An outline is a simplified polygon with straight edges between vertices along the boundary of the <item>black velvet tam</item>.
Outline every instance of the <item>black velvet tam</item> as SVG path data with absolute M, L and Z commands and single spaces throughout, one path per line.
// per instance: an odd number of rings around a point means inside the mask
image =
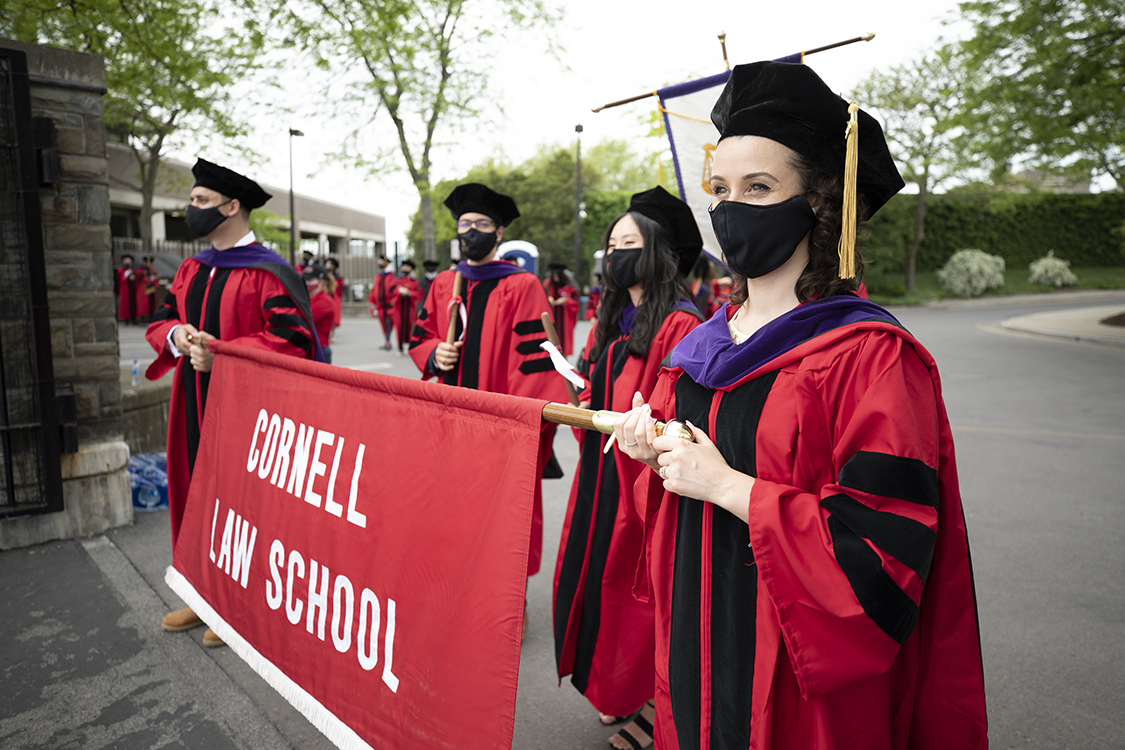
M 691 209 L 688 205 L 668 192 L 661 185 L 649 190 L 632 195 L 628 211 L 638 213 L 660 224 L 672 239 L 673 248 L 679 257 L 679 272 L 686 276 L 690 273 L 702 250 L 703 241 Z
M 520 215 L 515 203 L 511 197 L 500 194 L 481 184 L 475 183 L 468 183 L 457 186 L 443 204 L 450 210 L 454 220 L 466 213 L 479 213 L 490 217 L 497 225 L 506 227 Z
M 803 64 L 771 62 L 760 62 L 735 66 L 711 114 L 711 119 L 720 132 L 720 138 L 751 135 L 768 138 L 784 145 L 805 157 L 818 169 L 827 173 L 843 175 L 846 155 L 845 135 L 848 119 L 848 102 L 832 91 L 812 69 Z M 890 154 L 880 124 L 861 108 L 857 114 L 859 127 L 857 189 L 865 197 L 871 215 L 903 187 L 904 183 Z
M 248 209 L 255 209 L 264 205 L 272 196 L 266 192 L 254 181 L 229 169 L 199 158 L 192 169 L 195 180 L 195 186 L 200 186 L 216 191 L 229 198 L 236 198 Z

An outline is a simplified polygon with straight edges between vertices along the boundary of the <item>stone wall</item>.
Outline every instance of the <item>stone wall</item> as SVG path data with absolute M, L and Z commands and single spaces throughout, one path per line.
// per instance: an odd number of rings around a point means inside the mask
M 128 450 L 122 439 L 122 401 L 112 268 L 108 179 L 102 97 L 105 91 L 105 65 L 102 57 L 0 39 L 0 45 L 27 53 L 33 116 L 51 118 L 58 132 L 58 185 L 41 188 L 40 195 L 50 316 L 50 331 L 56 389 L 70 389 L 77 395 L 79 455 L 63 458 L 65 510 L 61 513 L 0 522 L 0 549 L 63 537 L 90 534 L 131 522 L 132 509 L 127 470 Z

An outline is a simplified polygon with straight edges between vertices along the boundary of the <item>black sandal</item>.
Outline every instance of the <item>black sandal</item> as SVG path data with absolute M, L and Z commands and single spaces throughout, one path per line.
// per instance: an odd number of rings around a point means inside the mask
M 653 708 L 653 715 L 655 720 L 655 706 L 653 701 L 649 701 L 633 716 L 632 721 L 612 736 L 610 740 L 616 737 L 626 741 L 633 750 L 646 750 L 652 746 L 654 742 L 653 734 L 654 734 L 653 724 L 643 716 L 644 708 Z M 635 727 L 636 734 L 629 729 Z M 616 748 L 611 741 L 610 746 Z M 637 738 L 638 733 L 642 739 Z

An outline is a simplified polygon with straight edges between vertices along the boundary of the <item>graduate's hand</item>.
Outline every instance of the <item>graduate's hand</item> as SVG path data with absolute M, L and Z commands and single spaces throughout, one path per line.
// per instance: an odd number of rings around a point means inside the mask
M 198 372 L 210 372 L 212 368 L 214 355 L 207 347 L 207 342 L 216 338 L 205 331 L 194 334 L 194 339 L 189 350 L 190 361 L 193 368 Z
M 585 401 L 580 401 L 578 405 L 580 409 L 589 409 L 590 407 L 590 403 L 592 403 L 588 400 L 583 400 Z
M 463 341 L 458 341 L 451 345 L 445 342 L 440 342 L 437 346 L 434 353 L 434 362 L 438 369 L 444 371 L 449 371 L 453 369 L 459 358 L 459 351 L 462 345 Z
M 705 432 L 688 423 L 693 433 L 695 443 L 672 436 L 656 437 L 652 447 L 658 452 L 657 469 L 661 474 L 665 490 L 683 496 L 693 498 L 718 505 L 744 521 L 748 521 L 748 508 L 749 496 L 754 484 L 754 478 L 731 468 Z
M 176 329 L 173 335 L 173 344 L 180 353 L 185 356 L 190 355 L 191 342 L 189 337 L 197 336 L 200 332 L 191 324 L 181 324 Z
M 646 404 L 640 393 L 636 392 L 633 398 L 633 408 L 624 414 L 614 424 L 617 448 L 626 455 L 645 464 L 654 470 L 660 470 L 656 459 L 658 455 L 652 444 L 656 440 L 655 421 L 651 415 L 651 408 Z

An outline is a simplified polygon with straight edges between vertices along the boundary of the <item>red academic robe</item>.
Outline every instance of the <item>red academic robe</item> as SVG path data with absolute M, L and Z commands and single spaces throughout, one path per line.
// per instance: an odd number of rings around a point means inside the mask
M 335 310 L 333 322 L 333 327 L 337 327 L 340 325 L 342 316 L 342 305 L 346 283 L 343 277 L 338 277 L 336 280 L 336 287 L 334 297 L 334 302 Z
M 562 305 L 551 305 L 552 319 L 560 340 L 560 349 L 565 356 L 570 356 L 574 350 L 574 331 L 577 320 L 580 303 L 577 288 L 572 284 L 558 284 L 549 278 L 545 283 L 546 287 L 546 292 L 549 298 L 566 300 Z
M 195 372 L 187 356 L 177 358 L 171 353 L 167 339 L 174 326 L 187 323 L 224 341 L 311 359 L 316 357 L 312 326 L 276 275 L 260 268 L 213 268 L 189 257 L 179 267 L 168 293 L 146 332 L 146 338 L 158 354 L 145 373 L 149 381 L 158 379 L 175 367 L 169 411 L 167 458 L 170 518 L 174 545 L 182 519 L 199 441 L 210 374 Z M 301 284 L 294 272 L 286 265 L 296 284 Z
M 601 291 L 599 286 L 594 286 L 589 292 L 585 314 L 585 319 L 592 320 L 596 318 L 597 310 L 600 300 Z
M 125 267 L 115 270 L 115 279 L 118 301 L 118 320 L 126 320 L 134 322 L 148 315 L 148 298 L 145 293 L 147 274 L 143 267 Z
M 554 580 L 554 625 L 556 660 L 560 680 L 570 673 L 572 682 L 600 713 L 621 716 L 631 714 L 654 696 L 655 638 L 653 603 L 637 601 L 632 591 L 637 562 L 642 552 L 642 529 L 633 511 L 632 487 L 645 466 L 614 450 L 609 456 L 601 453 L 608 436 L 590 432 L 581 443 L 581 456 L 565 517 Z M 647 399 L 654 389 L 662 361 L 679 341 L 701 321 L 694 309 L 673 310 L 654 337 L 645 358 L 626 354 L 627 334 L 610 341 L 590 370 L 590 408 L 627 411 L 637 390 Z M 596 326 L 590 331 L 583 363 L 595 341 Z
M 379 272 L 374 278 L 372 291 L 369 295 L 368 302 L 374 309 L 374 314 L 379 320 L 383 328 L 385 340 L 389 341 L 393 330 L 393 318 L 391 314 L 393 307 L 393 287 L 396 280 L 393 271 L 388 270 Z
M 314 325 L 322 348 L 329 347 L 331 333 L 336 317 L 336 306 L 334 298 L 325 291 L 313 295 L 310 299 L 310 307 Z
M 517 269 L 514 273 L 498 278 L 475 281 L 463 280 L 462 300 L 468 315 L 464 329 L 458 319 L 457 330 L 463 342 L 457 366 L 447 373 L 429 371 L 429 360 L 439 342 L 446 341 L 449 321 L 449 303 L 453 296 L 454 270 L 443 271 L 434 279 L 422 310 L 418 315 L 410 345 L 410 353 L 424 380 L 438 376 L 446 384 L 557 402 L 566 402 L 565 380 L 555 372 L 548 356 L 538 345 L 546 338 L 540 314 L 549 310 L 546 296 L 538 280 L 533 274 Z M 542 506 L 541 485 L 536 483 L 527 575 L 538 573 L 542 549 Z M 554 424 L 544 423 L 540 448 L 540 474 L 550 458 L 554 432 Z
M 155 313 L 160 303 L 160 295 L 159 276 L 153 268 L 145 268 L 146 274 L 144 288 L 144 297 L 145 301 L 142 307 L 142 313 L 145 317 L 150 319 Z
M 636 484 L 637 510 L 645 526 L 647 563 L 638 569 L 636 592 L 655 601 L 657 616 L 657 747 L 764 748 L 843 750 L 986 748 L 987 744 L 982 662 L 971 568 L 951 435 L 934 360 L 912 336 L 889 321 L 844 324 L 795 346 L 724 387 L 704 388 L 679 368 L 663 371 L 651 401 L 654 417 L 686 419 L 706 430 L 732 468 L 757 477 L 748 501 L 749 525 L 716 506 L 664 492 L 660 477 L 647 469 Z M 735 308 L 711 321 L 723 326 Z
M 720 307 L 728 304 L 730 294 L 732 290 L 732 282 L 731 277 L 727 276 L 713 280 L 711 286 L 716 305 Z
M 401 350 L 409 346 L 410 338 L 414 328 L 418 310 L 418 304 L 422 299 L 422 292 L 418 282 L 413 276 L 402 276 L 395 280 L 392 293 L 393 306 L 392 311 L 393 324 L 398 332 L 398 345 Z

